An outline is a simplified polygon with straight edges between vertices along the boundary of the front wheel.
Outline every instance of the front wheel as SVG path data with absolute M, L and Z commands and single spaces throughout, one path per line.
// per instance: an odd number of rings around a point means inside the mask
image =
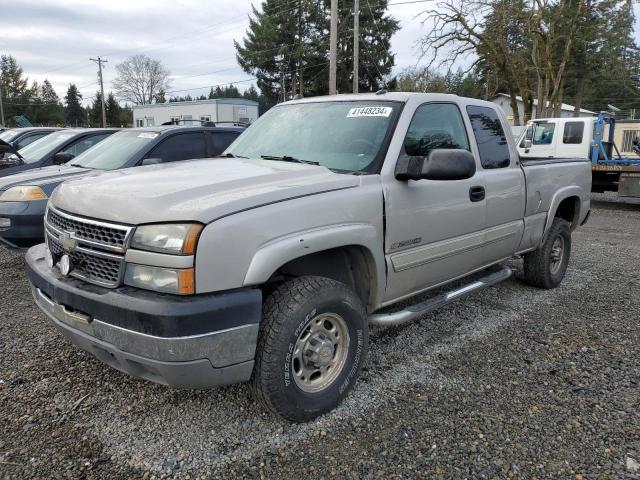
M 560 285 L 565 275 L 567 269 L 571 251 L 571 231 L 568 222 L 561 218 L 555 217 L 545 240 L 535 251 L 526 254 L 524 258 L 524 273 L 525 281 L 529 284 L 541 288 L 550 289 L 555 288 Z
M 366 358 L 368 343 L 368 327 L 366 311 L 357 295 L 344 284 L 327 278 L 307 276 L 288 281 L 281 285 L 265 299 L 252 382 L 256 397 L 268 408 L 286 419 L 294 421 L 307 421 L 333 409 L 349 392 L 359 375 Z

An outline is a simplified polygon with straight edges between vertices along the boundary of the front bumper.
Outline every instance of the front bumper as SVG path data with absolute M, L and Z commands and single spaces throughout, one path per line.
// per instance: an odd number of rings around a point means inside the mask
M 47 200 L 37 200 L 26 202 L 0 202 L 0 218 L 10 219 L 11 225 L 5 228 L 0 228 L 0 242 L 10 248 L 17 249 L 22 249 L 43 241 L 44 235 L 44 228 L 43 223 Z
M 249 380 L 252 371 L 261 313 L 261 294 L 259 290 L 243 289 L 230 292 L 183 297 L 146 292 L 128 287 L 112 290 L 88 284 L 78 280 L 61 276 L 56 269 L 50 269 L 44 260 L 45 246 L 39 245 L 27 251 L 26 262 L 35 302 L 59 330 L 76 345 L 89 352 L 108 365 L 137 377 L 174 387 L 200 388 Z

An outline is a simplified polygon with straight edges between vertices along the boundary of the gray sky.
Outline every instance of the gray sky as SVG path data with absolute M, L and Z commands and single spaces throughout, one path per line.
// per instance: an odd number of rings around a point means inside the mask
M 100 55 L 108 60 L 104 74 L 106 91 L 110 90 L 115 73 L 114 66 L 132 54 L 143 53 L 160 60 L 171 72 L 172 90 L 184 90 L 170 95 L 197 95 L 208 92 L 208 86 L 251 78 L 237 66 L 233 40 L 242 38 L 248 26 L 248 16 L 252 3 L 259 5 L 260 0 L 113 0 L 105 1 L 83 0 L 0 0 L 2 23 L 0 38 L 0 53 L 13 55 L 23 68 L 30 81 L 49 79 L 60 97 L 64 96 L 69 83 L 75 83 L 87 101 L 97 90 L 97 66 L 88 59 Z M 389 12 L 401 22 L 401 30 L 393 37 L 393 50 L 396 54 L 397 69 L 417 64 L 418 59 L 414 46 L 421 33 L 421 22 L 414 17 L 425 8 L 425 3 L 391 6 Z M 251 82 L 236 85 L 243 91 Z M 361 0 L 362 8 L 366 8 L 367 0 Z
M 251 77 L 238 68 L 235 58 L 234 39 L 241 40 L 248 25 L 248 16 L 252 3 L 259 5 L 260 0 L 30 0 L 0 0 L 2 24 L 0 28 L 0 53 L 14 55 L 31 81 L 49 79 L 62 99 L 70 82 L 78 86 L 86 101 L 91 100 L 97 89 L 97 66 L 88 59 L 100 55 L 108 60 L 104 74 L 106 91 L 110 90 L 116 64 L 133 54 L 143 53 L 160 60 L 171 72 L 172 86 L 170 95 L 198 95 L 208 92 L 209 86 L 244 80 Z M 396 56 L 396 71 L 415 65 L 420 61 L 414 44 L 424 32 L 424 27 L 416 16 L 430 4 L 425 2 L 405 5 L 391 5 L 388 12 L 400 21 L 401 29 L 392 39 L 392 49 Z M 249 81 L 236 85 L 242 90 L 249 86 Z M 366 8 L 368 0 L 361 0 L 361 8 Z

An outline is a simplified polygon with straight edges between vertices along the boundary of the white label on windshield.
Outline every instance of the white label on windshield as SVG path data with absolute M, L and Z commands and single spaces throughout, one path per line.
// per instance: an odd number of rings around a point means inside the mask
M 392 111 L 392 107 L 383 107 L 370 106 L 366 107 L 358 107 L 350 109 L 347 115 L 347 118 L 368 117 L 389 117 Z
M 142 133 L 141 133 L 136 137 L 141 138 L 147 138 L 152 139 L 157 137 L 159 135 L 156 133 L 144 132 Z

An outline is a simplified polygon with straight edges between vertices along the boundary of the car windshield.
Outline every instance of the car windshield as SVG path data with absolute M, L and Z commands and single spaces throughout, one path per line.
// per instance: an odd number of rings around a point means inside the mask
M 47 135 L 40 139 L 39 139 L 19 150 L 20 155 L 23 157 L 26 163 L 34 163 L 39 161 L 65 143 L 70 139 L 74 137 L 78 133 L 61 131 Z
M 223 154 L 256 159 L 262 158 L 305 163 L 317 163 L 338 172 L 358 173 L 363 172 L 371 173 L 377 171 L 377 159 L 392 124 L 400 109 L 400 103 L 385 101 L 331 101 L 327 102 L 288 104 L 274 107 L 248 128 Z
M 86 168 L 102 170 L 113 170 L 125 167 L 135 153 L 158 137 L 159 133 L 151 131 L 131 130 L 133 131 L 121 131 L 116 133 L 79 155 L 68 164 L 71 165 Z
M 9 142 L 13 140 L 16 136 L 17 137 L 20 132 L 21 131 L 12 130 L 8 130 L 1 133 L 0 134 L 0 140 L 4 140 L 5 142 Z

